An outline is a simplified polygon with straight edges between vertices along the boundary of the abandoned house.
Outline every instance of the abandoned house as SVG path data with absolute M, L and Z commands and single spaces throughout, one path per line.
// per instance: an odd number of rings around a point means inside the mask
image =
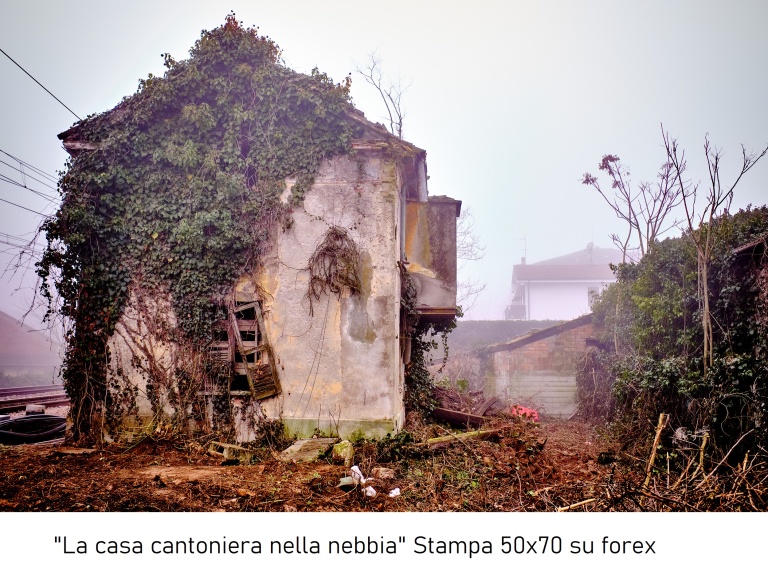
M 119 299 L 110 303 L 100 289 L 99 303 L 105 319 L 117 312 L 108 325 L 84 311 L 84 303 L 72 300 L 68 316 L 76 322 L 64 378 L 75 391 L 85 381 L 76 345 L 98 340 L 89 352 L 104 346 L 102 373 L 104 406 L 91 409 L 92 415 L 107 414 L 111 437 L 148 425 L 184 423 L 203 430 L 229 416 L 241 442 L 253 437 L 262 419 L 280 419 L 291 434 L 310 436 L 315 432 L 380 436 L 400 429 L 404 421 L 404 376 L 409 357 L 413 322 L 403 313 L 404 283 L 416 289 L 415 308 L 423 321 L 451 321 L 456 315 L 456 221 L 462 202 L 443 196 L 429 196 L 425 151 L 394 136 L 350 105 L 347 86 L 334 84 L 322 74 L 303 75 L 282 67 L 269 40 L 228 19 L 223 27 L 203 34 L 186 62 L 167 61 L 167 76 L 146 80 L 136 94 L 104 114 L 90 117 L 59 136 L 72 159 L 64 180 L 65 201 L 88 197 L 76 216 L 57 214 L 56 232 L 49 226 L 49 253 L 67 265 L 59 243 L 64 223 L 80 229 L 83 220 L 99 220 L 101 230 L 89 229 L 90 246 L 81 250 L 94 279 L 80 274 L 78 296 L 95 296 L 94 280 L 103 275 L 100 261 L 121 270 L 120 279 L 102 278 Z M 225 254 L 215 253 L 232 240 L 225 224 L 253 245 Z M 207 332 L 189 332 L 200 313 L 213 312 Z M 229 260 L 240 264 L 229 269 L 232 279 L 209 280 Z M 294 162 L 312 138 L 312 156 Z M 108 174 L 119 157 L 123 173 Z M 184 302 L 196 287 L 209 291 Z M 119 233 L 119 243 L 104 241 L 114 230 Z M 202 150 L 203 143 L 214 138 L 217 146 Z M 162 101 L 158 115 L 151 107 Z

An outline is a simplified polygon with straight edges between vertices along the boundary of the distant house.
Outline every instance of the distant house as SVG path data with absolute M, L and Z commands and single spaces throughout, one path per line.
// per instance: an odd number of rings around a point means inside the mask
M 610 265 L 622 263 L 622 254 L 618 249 L 597 247 L 590 243 L 584 250 L 527 265 L 523 257 L 521 264 L 513 266 L 512 285 L 512 300 L 505 310 L 505 320 L 569 320 L 588 313 L 595 296 L 599 295 L 606 286 L 616 280 Z

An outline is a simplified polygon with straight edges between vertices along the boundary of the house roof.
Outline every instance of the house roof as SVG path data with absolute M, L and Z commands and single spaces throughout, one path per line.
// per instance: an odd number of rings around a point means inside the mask
M 617 264 L 622 262 L 622 252 L 616 248 L 600 248 L 590 243 L 582 250 L 557 257 L 537 262 L 530 265 L 602 265 Z
M 481 354 L 489 354 L 495 352 L 515 350 L 527 345 L 574 329 L 592 323 L 593 315 L 590 313 L 567 322 L 536 331 L 509 341 L 490 345 L 476 351 Z
M 765 235 L 759 237 L 748 243 L 733 249 L 732 252 L 734 255 L 738 255 L 750 253 L 754 253 L 761 245 L 765 245 L 768 241 L 768 234 L 763 234 Z
M 589 244 L 585 249 L 576 252 L 530 264 L 519 264 L 513 266 L 513 282 L 530 281 L 613 281 L 615 277 L 610 265 L 622 262 L 622 253 L 618 249 L 610 248 L 600 248 Z
M 352 141 L 355 149 L 385 148 L 392 145 L 399 146 L 402 154 L 411 156 L 415 159 L 426 157 L 426 151 L 404 140 L 393 135 L 380 123 L 375 123 L 367 119 L 364 113 L 349 104 L 346 113 L 347 117 L 357 123 L 363 131 L 362 136 Z M 112 109 L 77 122 L 73 126 L 57 135 L 63 146 L 71 156 L 75 156 L 83 151 L 98 149 L 98 144 L 82 141 L 82 129 L 95 119 L 106 117 L 113 117 L 113 121 L 119 122 L 121 118 L 127 115 L 130 108 L 131 98 L 129 97 Z

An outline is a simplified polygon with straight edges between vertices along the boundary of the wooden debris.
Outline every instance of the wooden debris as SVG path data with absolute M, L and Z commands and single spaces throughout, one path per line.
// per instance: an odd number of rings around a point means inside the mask
M 473 410 L 475 415 L 483 416 L 496 405 L 502 405 L 501 400 L 495 396 L 490 398 L 483 401 L 477 408 Z
M 541 494 L 551 490 L 558 486 L 548 486 L 541 489 L 533 491 L 528 492 L 530 496 L 535 497 L 536 497 Z
M 642 487 L 642 488 L 646 490 L 650 481 L 654 462 L 662 431 L 667 422 L 669 416 L 662 412 L 659 417 L 654 440 L 646 471 L 646 477 Z
M 468 426 L 476 428 L 480 427 L 486 420 L 483 416 L 437 407 L 432 412 L 433 417 L 439 420 L 444 421 L 455 427 L 466 427 Z
M 53 451 L 53 455 L 57 456 L 74 455 L 90 455 L 98 451 L 94 448 L 83 448 L 65 447 L 61 447 Z
M 558 512 L 564 512 L 596 502 L 599 499 L 595 498 L 584 500 L 570 505 L 562 507 L 557 509 Z
M 493 429 L 489 430 L 479 430 L 456 434 L 451 434 L 446 436 L 433 438 L 429 439 L 424 442 L 415 444 L 414 447 L 427 447 L 432 448 L 451 443 L 455 441 L 464 441 L 468 439 L 482 439 L 496 435 L 500 433 L 503 429 Z

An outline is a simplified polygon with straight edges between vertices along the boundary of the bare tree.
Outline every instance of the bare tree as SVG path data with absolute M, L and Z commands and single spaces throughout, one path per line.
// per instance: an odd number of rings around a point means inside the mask
M 470 206 L 463 206 L 461 214 L 457 221 L 457 256 L 459 273 L 468 261 L 479 261 L 485 256 L 485 247 L 481 244 L 479 236 L 475 233 L 474 220 Z M 486 284 L 466 276 L 458 280 L 457 287 L 457 302 L 466 314 L 475 304 L 478 297 L 486 288 Z
M 707 136 L 704 143 L 704 151 L 707 162 L 708 176 L 708 187 L 704 196 L 699 196 L 699 184 L 692 185 L 684 176 L 686 169 L 685 151 L 679 148 L 676 139 L 670 139 L 667 133 L 663 133 L 668 162 L 673 171 L 673 176 L 681 195 L 686 216 L 687 230 L 695 246 L 697 253 L 697 271 L 702 312 L 703 344 L 703 364 L 705 374 L 712 364 L 714 355 L 713 324 L 709 300 L 708 270 L 721 221 L 717 219 L 729 213 L 736 187 L 742 178 L 768 151 L 768 146 L 759 153 L 748 153 L 742 144 L 742 165 L 739 173 L 730 186 L 723 186 L 720 173 L 723 154 L 721 150 L 712 145 Z
M 388 77 L 385 80 L 382 70 L 380 57 L 374 52 L 369 54 L 367 62 L 363 65 L 356 65 L 356 72 L 362 76 L 366 82 L 377 90 L 385 106 L 389 120 L 390 132 L 399 138 L 403 138 L 403 126 L 405 115 L 402 103 L 402 98 L 408 87 L 404 87 L 400 78 L 394 81 Z
M 625 223 L 627 228 L 625 236 L 611 235 L 612 242 L 622 251 L 622 263 L 626 263 L 630 250 L 630 245 L 633 238 L 637 241 L 637 249 L 641 258 L 651 251 L 654 244 L 658 237 L 679 224 L 675 219 L 670 225 L 666 223 L 672 210 L 682 202 L 683 190 L 675 178 L 674 168 L 669 159 L 661 165 L 655 183 L 641 182 L 635 191 L 632 187 L 629 169 L 622 165 L 617 155 L 604 155 L 598 168 L 606 173 L 611 181 L 611 192 L 604 191 L 600 185 L 597 178 L 588 173 L 584 174 L 582 183 L 594 187 L 619 218 Z M 618 353 L 620 346 L 618 321 L 614 331 L 614 347 Z M 619 320 L 621 300 L 617 300 L 615 308 L 615 318 Z
M 641 182 L 635 191 L 632 187 L 629 169 L 622 165 L 617 155 L 604 155 L 599 166 L 600 170 L 605 172 L 612 181 L 611 186 L 612 192 L 607 192 L 602 189 L 597 178 L 588 173 L 584 174 L 582 183 L 593 186 L 617 215 L 627 226 L 626 236 L 622 237 L 614 233 L 611 237 L 613 242 L 622 251 L 623 261 L 626 262 L 632 238 L 636 239 L 640 257 L 651 251 L 652 246 L 659 236 L 676 226 L 678 222 L 666 223 L 672 210 L 682 202 L 682 191 L 675 178 L 673 166 L 669 160 L 662 164 L 655 183 Z

